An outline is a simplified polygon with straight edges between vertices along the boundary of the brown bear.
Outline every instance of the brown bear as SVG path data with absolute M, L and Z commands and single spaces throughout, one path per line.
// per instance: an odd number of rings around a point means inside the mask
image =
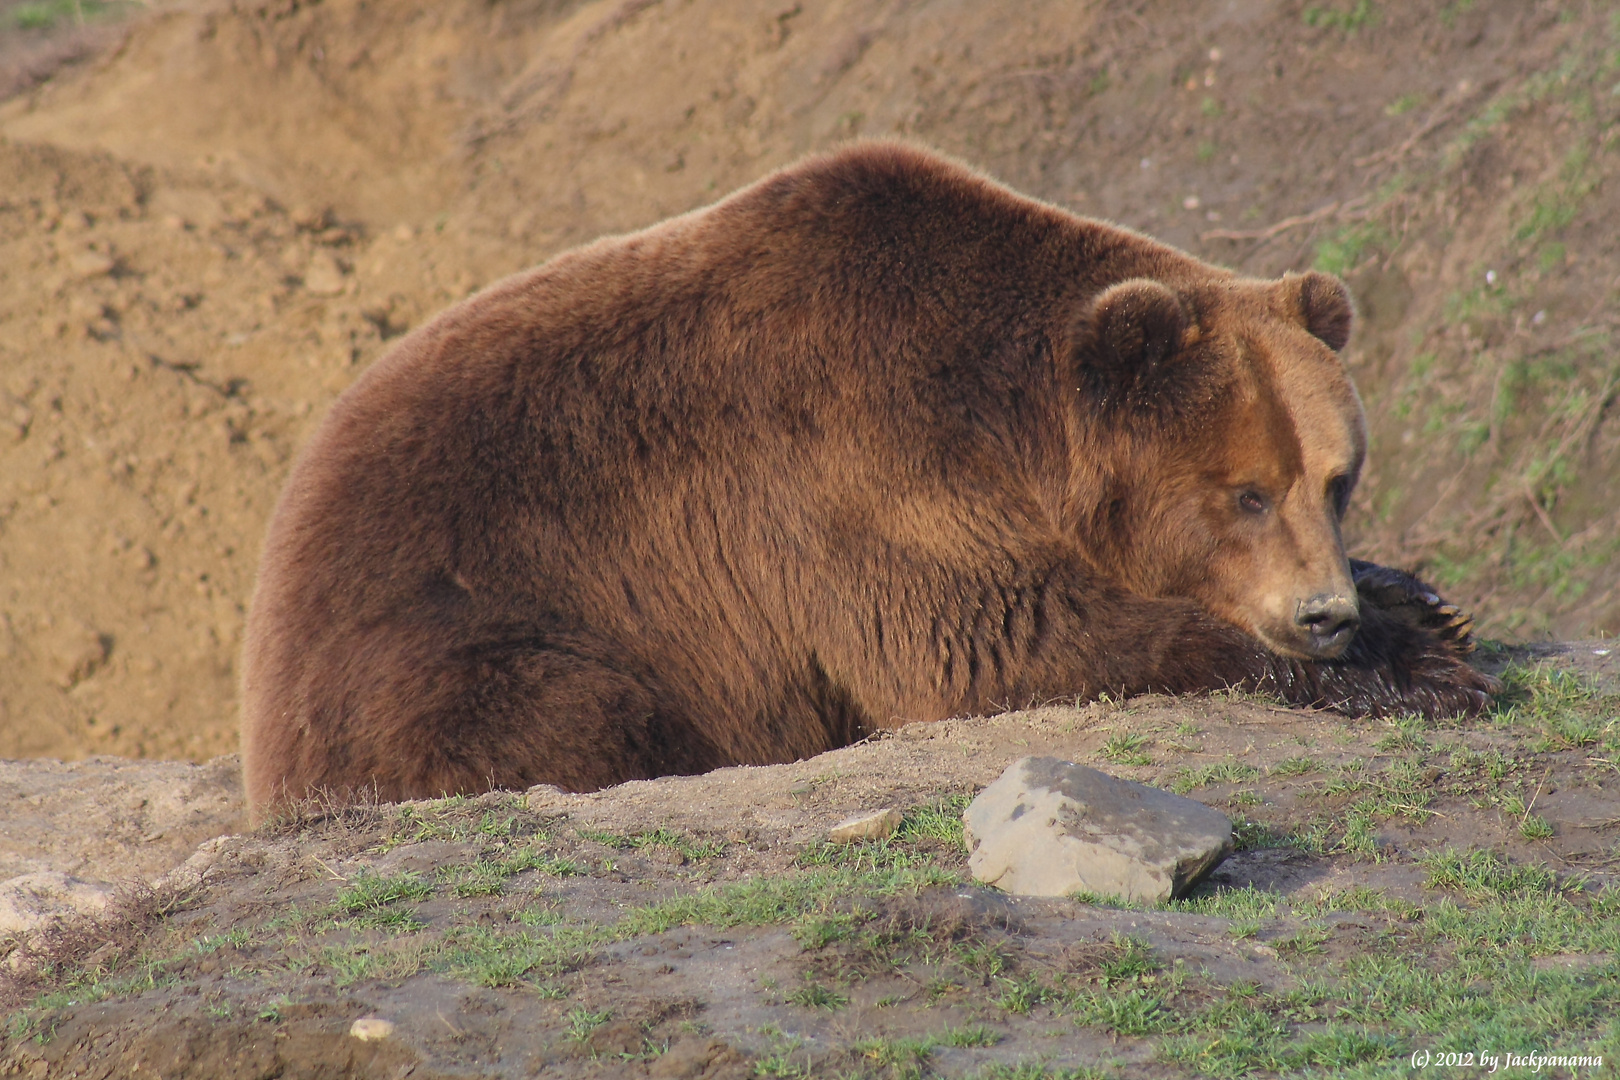
M 496 284 L 412 333 L 340 398 L 295 467 L 270 529 L 247 631 L 243 686 L 245 779 L 254 818 L 315 792 L 397 799 L 548 783 L 583 791 L 627 780 L 805 758 L 886 727 L 1052 699 L 1243 686 L 1350 713 L 1478 711 L 1493 685 L 1466 663 L 1467 624 L 1410 576 L 1346 561 L 1339 524 L 1365 457 L 1360 403 L 1338 355 L 1352 323 L 1345 287 L 1319 272 L 1269 281 L 1242 278 L 1135 233 L 1027 199 L 959 165 L 906 145 L 872 143 L 805 160 L 708 207 L 632 235 L 605 239 Z

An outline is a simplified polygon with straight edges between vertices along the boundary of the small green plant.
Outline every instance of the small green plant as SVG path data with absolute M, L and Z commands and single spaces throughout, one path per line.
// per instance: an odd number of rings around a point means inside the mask
M 1473 9 L 1478 0 L 1454 0 L 1442 7 L 1439 18 L 1443 25 L 1449 29 L 1455 27 L 1458 17 Z
M 409 872 L 392 876 L 380 875 L 369 869 L 363 869 L 338 892 L 333 903 L 341 910 L 351 914 L 380 911 L 387 906 L 403 900 L 420 901 L 432 894 L 433 886 L 414 873 Z
M 932 1038 L 912 1039 L 870 1038 L 855 1043 L 851 1049 L 870 1064 L 889 1071 L 890 1075 L 906 1077 L 920 1076 L 937 1043 Z
M 1425 885 L 1430 888 L 1453 890 L 1474 898 L 1511 896 L 1554 891 L 1557 879 L 1552 873 L 1540 867 L 1516 866 L 1506 862 L 1492 852 L 1476 850 L 1464 852 L 1447 849 L 1418 860 L 1428 873 Z
M 724 841 L 700 841 L 690 836 L 665 827 L 632 834 L 618 834 L 610 831 L 585 828 L 576 829 L 576 834 L 581 838 L 621 850 L 643 850 L 662 848 L 677 852 L 686 859 L 693 860 L 709 859 L 724 854 L 725 847 Z
M 12 6 L 3 16 L 16 28 L 24 30 L 48 30 L 65 21 L 74 21 L 81 25 L 87 21 L 97 19 L 133 7 L 131 3 L 105 2 L 101 0 L 34 0 Z
M 1348 34 L 1353 33 L 1376 22 L 1380 15 L 1370 0 L 1356 0 L 1354 6 L 1348 10 L 1328 6 L 1308 5 L 1301 14 L 1305 25 L 1312 27 L 1335 29 Z
M 1116 956 L 1100 964 L 1101 983 L 1106 986 L 1124 982 L 1134 982 L 1157 971 L 1160 965 L 1150 944 L 1144 939 L 1132 936 L 1124 937 L 1116 936 L 1113 943 L 1119 951 Z
M 961 966 L 969 972 L 978 975 L 987 982 L 997 978 L 1006 969 L 1009 958 L 998 943 L 968 940 L 956 946 L 957 959 Z
M 1165 1007 L 1162 998 L 1140 987 L 1135 987 L 1124 993 L 1110 993 L 1106 991 L 1082 991 L 1073 998 L 1073 1017 L 1077 1024 L 1101 1027 L 1127 1036 L 1146 1036 L 1170 1030 L 1178 1021 L 1176 1015 Z
M 1259 778 L 1262 774 L 1259 769 L 1229 758 L 1225 760 L 1193 768 L 1179 767 L 1166 785 L 1173 793 L 1182 794 L 1217 783 L 1240 783 Z
M 1552 838 L 1555 834 L 1554 827 L 1547 819 L 1539 815 L 1526 813 L 1520 821 L 1517 829 L 1526 840 L 1543 840 Z
M 1375 742 L 1375 749 L 1387 753 L 1420 753 L 1429 750 L 1429 744 L 1422 732 L 1423 721 L 1421 717 L 1400 717 L 1390 721 L 1391 730 Z
M 257 1014 L 257 1019 L 271 1023 L 278 1023 L 281 1018 L 281 1011 L 293 1003 L 288 994 L 280 994 L 272 998 Z
M 1384 108 L 1385 115 L 1391 117 L 1398 117 L 1409 112 L 1418 105 L 1421 99 L 1417 94 L 1410 93 L 1401 96 Z
M 1318 242 L 1315 255 L 1314 268 L 1328 273 L 1343 276 L 1361 265 L 1364 256 L 1369 250 L 1385 247 L 1389 241 L 1388 232 L 1375 222 L 1362 222 L 1345 226 Z
M 563 917 L 554 907 L 541 905 L 529 905 L 516 913 L 515 920 L 527 927 L 538 927 L 555 925 L 563 921 Z
M 972 1048 L 993 1046 L 1001 1040 L 1001 1035 L 981 1023 L 948 1029 L 939 1036 L 939 1043 L 956 1048 Z
M 815 1008 L 835 1011 L 846 1006 L 849 1001 L 848 997 L 833 990 L 818 982 L 808 980 L 788 995 L 787 1000 L 792 1003 L 807 1008 Z
M 972 800 L 972 795 L 962 794 L 944 798 L 934 803 L 913 807 L 907 810 L 894 839 L 902 843 L 930 840 L 959 848 L 964 845 L 962 814 Z
M 1140 733 L 1129 733 L 1121 732 L 1110 736 L 1098 751 L 1098 756 L 1122 765 L 1140 766 L 1153 764 L 1153 758 L 1142 749 L 1151 742 L 1150 736 Z
M 1539 750 L 1579 749 L 1597 745 L 1620 725 L 1620 695 L 1605 694 L 1578 674 L 1546 664 L 1528 666 L 1515 663 L 1507 666 L 1500 676 L 1506 688 L 1493 707 L 1492 714 L 1498 723 L 1539 731 L 1543 735 Z
M 1313 926 L 1307 926 L 1293 934 L 1273 941 L 1272 945 L 1282 955 L 1292 957 L 1317 955 L 1323 952 L 1322 946 L 1331 936 L 1331 931 L 1325 928 Z
M 1044 1003 L 1049 1000 L 1050 992 L 1037 977 L 1025 977 L 1020 979 L 1004 978 L 1000 980 L 1004 990 L 995 1002 L 1000 1008 L 1017 1015 L 1026 1015 L 1036 1006 Z
M 585 1041 L 598 1028 L 612 1019 L 613 1014 L 612 1010 L 594 1012 L 583 1006 L 572 1009 L 567 1015 L 568 1029 L 567 1037 L 574 1041 Z
M 1168 902 L 1164 906 L 1168 910 L 1232 919 L 1269 919 L 1276 915 L 1282 898 L 1279 893 L 1247 886 L 1241 888 L 1209 887 L 1205 884 L 1192 896 Z
M 1013 1063 L 995 1062 L 985 1065 L 979 1072 L 972 1074 L 973 1080 L 1105 1080 L 1111 1075 L 1108 1071 L 1083 1066 L 1075 1067 L 1055 1067 L 1040 1059 Z

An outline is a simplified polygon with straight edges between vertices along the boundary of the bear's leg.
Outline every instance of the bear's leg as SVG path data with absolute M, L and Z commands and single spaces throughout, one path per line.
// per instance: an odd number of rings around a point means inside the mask
M 643 680 L 592 654 L 599 650 L 502 643 L 450 650 L 449 655 L 432 656 L 430 648 L 405 650 L 413 659 L 367 666 L 360 682 L 301 709 L 310 721 L 279 745 L 266 740 L 250 781 L 255 821 L 269 803 L 286 804 L 322 792 L 343 802 L 367 795 L 388 801 L 504 789 L 517 790 L 543 783 L 583 792 L 631 779 L 704 771 L 724 763 L 712 743 Z
M 415 772 L 402 778 L 409 791 L 429 793 L 517 789 L 544 782 L 570 791 L 588 791 L 629 780 L 707 768 L 706 744 L 639 680 L 600 661 L 571 652 L 541 651 L 480 657 L 449 678 L 457 689 L 435 708 L 422 712 L 414 724 L 413 740 L 420 749 L 410 762 Z
M 965 666 L 989 676 L 959 690 L 953 711 L 971 711 L 1007 701 L 1036 700 L 1070 694 L 1165 692 L 1182 693 L 1241 686 L 1273 693 L 1291 704 L 1330 708 L 1355 715 L 1413 712 L 1435 717 L 1481 712 L 1500 688 L 1496 680 L 1468 665 L 1467 622 L 1419 581 L 1397 572 L 1363 573 L 1362 627 L 1344 656 L 1332 661 L 1298 660 L 1273 653 L 1246 632 L 1201 610 L 1191 600 L 1141 597 L 1125 591 L 1074 565 L 1060 565 L 998 588 L 963 590 L 975 600 L 949 651 L 991 660 Z M 1005 666 L 992 661 L 998 657 L 1018 660 Z M 948 672 L 964 667 L 946 662 L 941 666 Z

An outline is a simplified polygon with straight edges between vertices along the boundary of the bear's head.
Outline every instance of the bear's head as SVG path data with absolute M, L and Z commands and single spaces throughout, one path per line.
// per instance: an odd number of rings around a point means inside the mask
M 1175 282 L 1138 278 L 1112 285 L 1092 299 L 1071 329 L 1072 359 L 1088 423 L 1074 465 L 1093 493 L 1090 513 L 1079 518 L 1100 569 L 1143 595 L 1189 597 L 1284 655 L 1312 659 L 1334 658 L 1345 650 L 1359 626 L 1358 604 L 1339 528 L 1366 454 L 1366 426 L 1360 400 L 1338 355 L 1349 337 L 1352 312 L 1348 292 L 1336 278 L 1313 272 L 1266 282 L 1229 277 Z

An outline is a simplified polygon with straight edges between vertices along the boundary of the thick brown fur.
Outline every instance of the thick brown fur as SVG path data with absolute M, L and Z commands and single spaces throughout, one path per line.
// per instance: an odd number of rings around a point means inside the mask
M 807 160 L 702 210 L 633 235 L 604 240 L 495 285 L 411 334 L 340 399 L 295 468 L 270 531 L 249 623 L 244 669 L 244 769 L 254 817 L 318 789 L 401 798 L 547 783 L 582 791 L 630 779 L 811 756 L 882 727 L 1073 695 L 1261 686 L 1295 702 L 1365 712 L 1478 710 L 1492 684 L 1466 665 L 1467 635 L 1419 581 L 1372 566 L 1380 596 L 1358 598 L 1337 526 L 1366 447 L 1359 403 L 1335 353 L 1350 332 L 1349 298 L 1332 277 L 1245 280 L 1139 235 L 1034 202 L 922 150 L 879 142 Z M 1335 635 L 1298 621 L 1308 597 L 1329 596 L 1350 613 Z

